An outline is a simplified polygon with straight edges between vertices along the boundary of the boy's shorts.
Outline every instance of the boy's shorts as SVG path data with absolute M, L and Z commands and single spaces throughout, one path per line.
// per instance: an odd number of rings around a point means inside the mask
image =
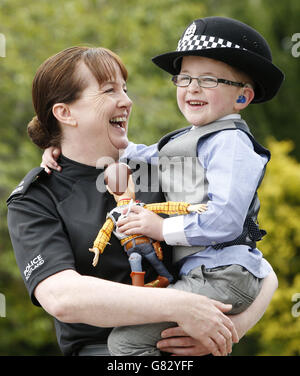
M 232 305 L 232 310 L 226 313 L 229 314 L 237 314 L 243 311 L 250 306 L 260 291 L 262 283 L 262 279 L 257 278 L 243 267 L 239 265 L 222 266 L 213 268 L 206 268 L 202 265 L 192 270 L 186 275 L 182 275 L 180 279 L 176 283 L 169 286 L 170 288 L 174 288 L 206 296 L 212 299 L 220 301 L 224 303 Z

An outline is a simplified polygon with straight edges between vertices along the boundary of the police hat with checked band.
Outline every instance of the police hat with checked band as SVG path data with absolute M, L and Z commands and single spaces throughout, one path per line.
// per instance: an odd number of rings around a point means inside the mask
M 164 70 L 173 75 L 179 74 L 181 67 L 182 57 L 190 55 L 200 56 L 210 58 L 221 61 L 244 72 L 250 76 L 255 84 L 255 96 L 252 103 L 259 103 L 267 101 L 273 98 L 279 89 L 284 79 L 284 75 L 279 68 L 272 63 L 272 57 L 270 48 L 264 38 L 255 30 L 249 26 L 239 21 L 230 18 L 220 17 L 208 17 L 193 21 L 184 32 L 178 43 L 176 51 L 163 54 L 157 56 L 152 59 L 154 63 Z

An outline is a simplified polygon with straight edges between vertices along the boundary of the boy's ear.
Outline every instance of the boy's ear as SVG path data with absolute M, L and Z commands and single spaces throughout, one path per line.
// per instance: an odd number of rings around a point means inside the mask
M 61 123 L 69 126 L 76 127 L 78 126 L 76 119 L 73 117 L 72 117 L 70 109 L 68 105 L 64 103 L 56 103 L 52 108 L 52 112 L 55 118 Z
M 247 107 L 252 101 L 255 95 L 254 90 L 251 86 L 247 86 L 247 85 L 242 89 L 243 91 L 241 92 L 243 93 L 239 92 L 239 96 L 241 93 L 245 98 L 245 99 L 246 100 L 242 101 L 235 102 L 234 108 L 239 111 Z

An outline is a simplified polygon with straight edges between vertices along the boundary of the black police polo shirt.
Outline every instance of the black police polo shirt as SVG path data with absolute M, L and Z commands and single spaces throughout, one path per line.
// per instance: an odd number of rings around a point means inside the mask
M 34 295 L 34 288 L 44 279 L 58 272 L 68 269 L 72 269 L 83 275 L 87 275 L 127 284 L 131 284 L 130 273 L 130 267 L 126 253 L 116 237 L 112 235 L 110 242 L 106 247 L 96 267 L 92 266 L 93 253 L 88 250 L 92 245 L 99 231 L 106 219 L 106 214 L 116 206 L 113 196 L 97 188 L 102 170 L 73 161 L 61 155 L 58 162 L 62 168 L 62 172 L 52 171 L 51 175 L 46 174 L 42 168 L 36 168 L 29 172 L 7 200 L 8 210 L 8 227 L 18 266 L 33 303 L 39 305 Z M 57 340 L 63 354 L 69 355 L 86 344 L 105 343 L 111 328 L 103 328 L 82 324 L 74 324 L 64 323 L 55 319 Z M 152 169 L 147 165 L 148 183 L 148 189 L 136 193 L 136 198 L 145 203 L 165 201 L 162 193 L 155 188 L 150 192 Z M 144 260 L 143 270 L 147 270 L 145 280 L 149 281 L 155 278 L 156 274 L 150 265 Z M 164 262 L 171 271 L 170 248 L 165 246 Z M 141 165 L 135 164 L 137 169 Z

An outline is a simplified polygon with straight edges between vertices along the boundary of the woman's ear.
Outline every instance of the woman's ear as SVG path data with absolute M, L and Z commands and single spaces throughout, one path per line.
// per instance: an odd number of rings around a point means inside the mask
M 74 127 L 78 127 L 76 126 L 78 125 L 76 119 L 73 117 L 72 117 L 70 109 L 68 105 L 64 103 L 56 103 L 52 108 L 52 112 L 55 118 L 62 124 Z

